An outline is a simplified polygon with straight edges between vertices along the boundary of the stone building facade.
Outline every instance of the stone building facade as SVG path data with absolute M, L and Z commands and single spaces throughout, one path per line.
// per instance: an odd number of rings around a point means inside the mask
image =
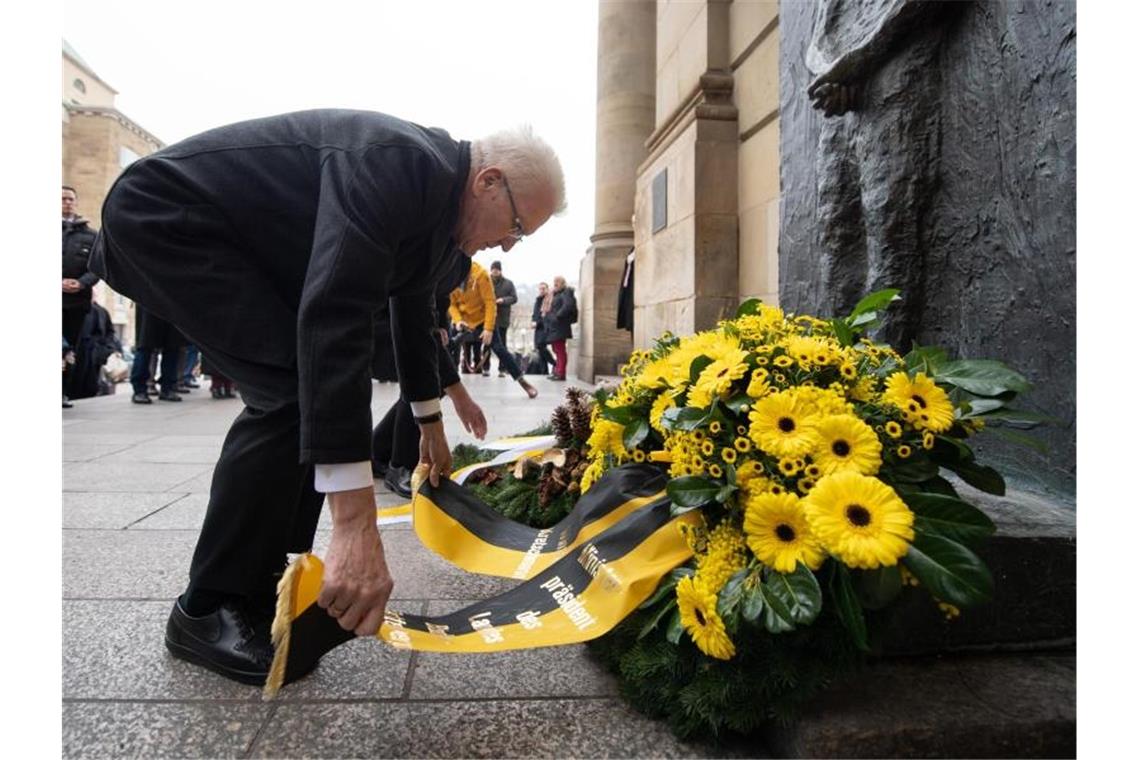
M 165 146 L 161 141 L 118 110 L 115 105 L 116 91 L 99 77 L 65 41 L 63 48 L 62 153 L 62 183 L 74 187 L 78 195 L 78 213 L 89 220 L 93 228 L 98 228 L 101 207 L 107 192 L 122 170 L 133 161 Z M 95 287 L 94 298 L 109 312 L 121 339 L 130 345 L 134 340 L 134 307 L 132 302 L 112 290 L 102 282 Z
M 666 329 L 681 334 L 712 327 L 720 317 L 732 313 L 741 299 L 755 296 L 774 303 L 778 299 L 777 252 L 779 213 L 779 59 L 778 2 L 765 0 L 600 0 L 599 9 L 596 208 L 595 230 L 581 268 L 581 339 L 578 376 L 587 381 L 616 372 L 633 347 L 646 347 Z M 634 332 L 616 329 L 616 308 L 626 255 L 634 253 Z

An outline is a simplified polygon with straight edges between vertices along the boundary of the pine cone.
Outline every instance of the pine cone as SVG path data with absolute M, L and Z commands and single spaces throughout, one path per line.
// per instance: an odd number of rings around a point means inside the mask
M 581 401 L 573 406 L 570 411 L 570 424 L 573 437 L 579 445 L 584 445 L 589 438 L 591 427 L 591 417 L 590 406 L 585 401 Z
M 570 446 L 573 435 L 570 416 L 565 404 L 555 408 L 552 414 L 551 425 L 559 447 L 565 447 Z

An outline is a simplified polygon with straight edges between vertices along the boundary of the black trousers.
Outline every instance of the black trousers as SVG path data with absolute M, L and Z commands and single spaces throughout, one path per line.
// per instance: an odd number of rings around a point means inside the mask
M 373 430 L 372 445 L 372 459 L 374 472 L 386 467 L 403 467 L 414 470 L 419 458 L 419 431 L 414 419 L 410 403 L 401 399 L 394 403 Z
M 73 352 L 77 351 L 79 339 L 86 317 L 90 309 L 90 304 L 84 307 L 68 308 L 62 308 L 62 337 L 68 341 L 69 349 Z M 63 373 L 62 382 L 63 395 L 67 395 L 67 390 L 70 385 L 73 365 L 67 365 Z

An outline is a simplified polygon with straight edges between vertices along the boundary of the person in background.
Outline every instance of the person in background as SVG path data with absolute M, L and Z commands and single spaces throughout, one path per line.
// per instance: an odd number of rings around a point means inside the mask
M 210 360 L 207 355 L 202 353 L 202 375 L 209 375 L 211 379 L 210 388 L 211 398 L 217 400 L 235 398 L 235 387 L 233 381 L 222 373 Z
M 195 372 L 198 366 L 200 356 L 200 352 L 197 346 L 192 343 L 188 343 L 184 349 L 182 359 L 182 375 L 178 384 L 177 391 L 185 393 L 200 386 L 196 379 Z
M 554 352 L 556 358 L 554 371 L 547 379 L 558 381 L 565 381 L 567 367 L 566 340 L 572 337 L 572 324 L 577 321 L 577 305 L 573 290 L 567 286 L 565 279 L 561 276 L 556 276 L 553 280 L 554 286 L 550 312 L 545 316 L 546 338 Z
M 497 312 L 493 286 L 487 272 L 478 262 L 472 261 L 470 272 L 464 282 L 450 294 L 449 314 L 456 329 L 458 348 L 462 348 L 463 372 L 468 373 L 481 372 L 489 375 L 482 351 L 492 343 Z M 453 356 L 458 360 L 459 351 L 453 348 Z
M 495 327 L 492 344 L 492 349 L 498 357 L 499 353 L 495 348 L 497 342 L 505 349 L 507 341 L 507 333 L 510 322 L 511 307 L 517 302 L 517 293 L 513 282 L 502 275 L 502 266 L 500 261 L 495 261 L 491 263 L 490 272 L 497 307 Z M 498 367 L 498 377 L 504 377 L 505 373 L 503 361 L 500 357 Z
M 88 221 L 77 214 L 77 192 L 72 186 L 62 185 L 62 335 L 73 350 L 77 348 L 81 331 L 92 303 L 92 287 L 100 280 L 97 275 L 89 271 L 89 259 L 97 233 L 90 228 Z M 63 408 L 70 407 L 66 390 L 71 381 L 70 364 L 63 373 Z
M 550 311 L 552 306 L 553 294 L 546 282 L 540 282 L 538 286 L 538 295 L 535 300 L 532 311 L 532 321 L 531 326 L 534 330 L 534 346 L 538 359 L 542 366 L 538 374 L 546 374 L 556 363 L 555 357 L 551 355 L 546 337 L 545 318 Z
M 511 306 L 518 301 L 515 287 L 510 280 L 502 276 L 502 269 L 499 260 L 492 263 L 490 272 L 496 298 L 496 318 L 490 350 L 498 357 L 499 376 L 503 377 L 505 369 L 515 381 L 519 383 L 529 398 L 535 398 L 539 393 L 525 378 L 517 359 L 511 354 L 506 345 L 507 330 L 509 325 Z
M 139 404 L 152 404 L 146 389 L 152 378 L 151 359 L 156 354 L 161 353 L 158 399 L 163 401 L 178 402 L 182 400 L 177 390 L 178 382 L 181 376 L 180 363 L 184 339 L 177 328 L 136 303 L 136 344 L 130 379 L 133 389 L 132 402 Z

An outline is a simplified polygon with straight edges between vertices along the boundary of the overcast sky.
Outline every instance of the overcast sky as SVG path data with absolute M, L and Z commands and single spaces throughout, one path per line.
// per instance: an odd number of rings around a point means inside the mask
M 506 275 L 519 282 L 549 281 L 556 273 L 576 282 L 580 261 L 593 231 L 597 5 L 593 0 L 325 0 L 314 2 L 119 0 L 66 0 L 61 34 L 104 82 L 116 89 L 118 110 L 168 144 L 218 125 L 288 111 L 329 106 L 382 111 L 429 126 L 441 126 L 457 139 L 471 139 L 505 126 L 528 121 L 556 149 L 566 173 L 568 210 L 510 252 L 484 251 L 476 259 L 485 265 L 500 257 Z

